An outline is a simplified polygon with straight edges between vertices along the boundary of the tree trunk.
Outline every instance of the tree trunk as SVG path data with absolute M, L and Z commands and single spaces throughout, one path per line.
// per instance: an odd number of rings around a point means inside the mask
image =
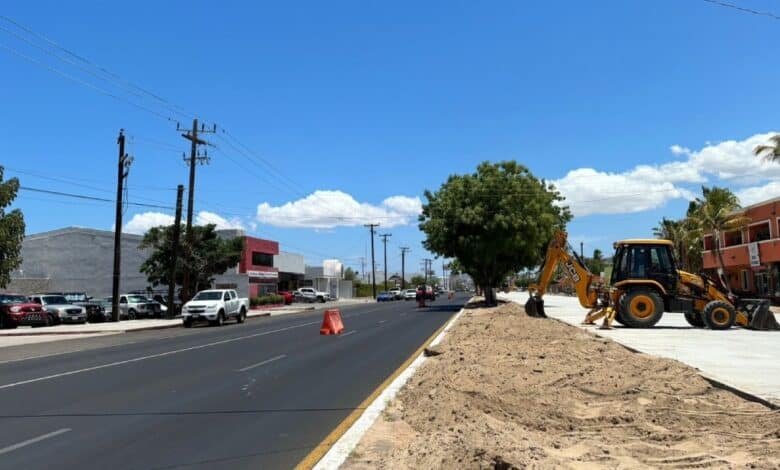
M 725 264 L 723 260 L 723 256 L 720 247 L 720 242 L 719 231 L 713 232 L 714 244 L 716 254 L 719 266 L 717 270 L 720 280 L 729 295 L 733 295 L 729 282 L 725 275 Z
M 497 306 L 496 295 L 494 288 L 490 287 L 485 287 L 484 290 L 485 303 L 487 307 Z

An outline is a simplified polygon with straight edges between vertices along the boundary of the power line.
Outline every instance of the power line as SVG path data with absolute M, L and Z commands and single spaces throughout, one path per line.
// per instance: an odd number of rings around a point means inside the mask
M 717 0 L 701 0 L 707 3 L 713 4 L 721 7 L 728 8 L 758 16 L 763 16 L 771 18 L 776 20 L 780 20 L 780 16 L 768 11 L 760 11 L 730 3 Z
M 26 186 L 20 186 L 19 189 L 21 190 L 41 193 L 79 199 L 88 200 L 111 203 L 116 203 L 114 199 L 103 198 L 94 196 L 72 193 L 48 190 Z M 140 207 L 153 208 L 168 210 L 175 210 L 175 208 L 170 206 L 155 205 L 142 203 L 127 202 L 128 205 Z

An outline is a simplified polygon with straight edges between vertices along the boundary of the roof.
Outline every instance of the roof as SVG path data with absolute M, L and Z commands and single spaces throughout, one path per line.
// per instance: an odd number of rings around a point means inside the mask
M 659 239 L 626 239 L 615 242 L 615 245 L 643 245 L 641 244 L 650 245 L 662 245 L 673 246 L 673 242 L 669 240 Z
M 114 231 L 95 229 L 71 226 L 63 228 L 49 231 L 26 235 L 25 238 L 30 239 L 43 238 L 68 234 L 70 233 L 85 234 L 114 238 Z M 142 235 L 132 234 L 123 231 L 122 237 L 126 239 L 135 239 L 139 241 L 144 237 Z

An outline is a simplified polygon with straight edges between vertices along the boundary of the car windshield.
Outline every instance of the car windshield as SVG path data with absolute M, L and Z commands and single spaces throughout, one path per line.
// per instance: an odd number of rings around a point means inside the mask
M 131 303 L 137 303 L 146 302 L 149 300 L 145 297 L 140 295 L 131 295 L 129 296 L 128 297 L 128 301 Z
M 83 302 L 87 300 L 87 298 L 86 294 L 80 293 L 67 293 L 63 296 L 70 302 Z
M 220 300 L 222 297 L 222 292 L 218 291 L 203 291 L 205 292 L 200 292 L 191 300 Z
M 0 295 L 0 304 L 26 303 L 28 302 L 27 297 L 20 295 Z
M 386 295 L 389 293 L 385 291 L 383 291 L 378 294 L 380 295 Z
M 42 296 L 42 301 L 46 304 L 67 304 L 71 303 L 62 295 L 48 295 L 46 296 Z
M 406 293 L 410 294 L 408 293 L 415 294 L 416 292 L 416 290 L 412 289 L 408 289 L 407 291 L 406 289 Z

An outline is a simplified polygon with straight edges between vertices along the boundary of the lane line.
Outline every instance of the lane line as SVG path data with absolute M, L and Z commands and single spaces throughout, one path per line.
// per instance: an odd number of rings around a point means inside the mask
M 382 324 L 386 322 L 388 320 L 381 320 L 377 323 L 380 324 Z
M 23 447 L 66 433 L 72 430 L 69 428 L 63 428 L 56 431 L 51 432 L 34 438 L 29 439 L 13 445 L 0 449 L 0 455 L 8 453 Z
M 233 342 L 267 335 L 321 323 L 319 321 L 315 321 L 263 332 L 245 336 L 232 338 L 196 346 L 169 351 L 110 363 L 86 368 L 69 371 L 3 385 L 0 385 L 0 390 L 22 385 L 38 382 L 71 375 L 117 366 L 180 353 L 189 351 L 196 350 Z
M 244 372 L 276 361 L 288 357 L 284 354 L 277 356 L 263 361 L 246 367 L 238 370 L 238 372 Z
M 357 330 L 353 330 L 338 336 L 341 338 L 351 335 L 357 332 Z

